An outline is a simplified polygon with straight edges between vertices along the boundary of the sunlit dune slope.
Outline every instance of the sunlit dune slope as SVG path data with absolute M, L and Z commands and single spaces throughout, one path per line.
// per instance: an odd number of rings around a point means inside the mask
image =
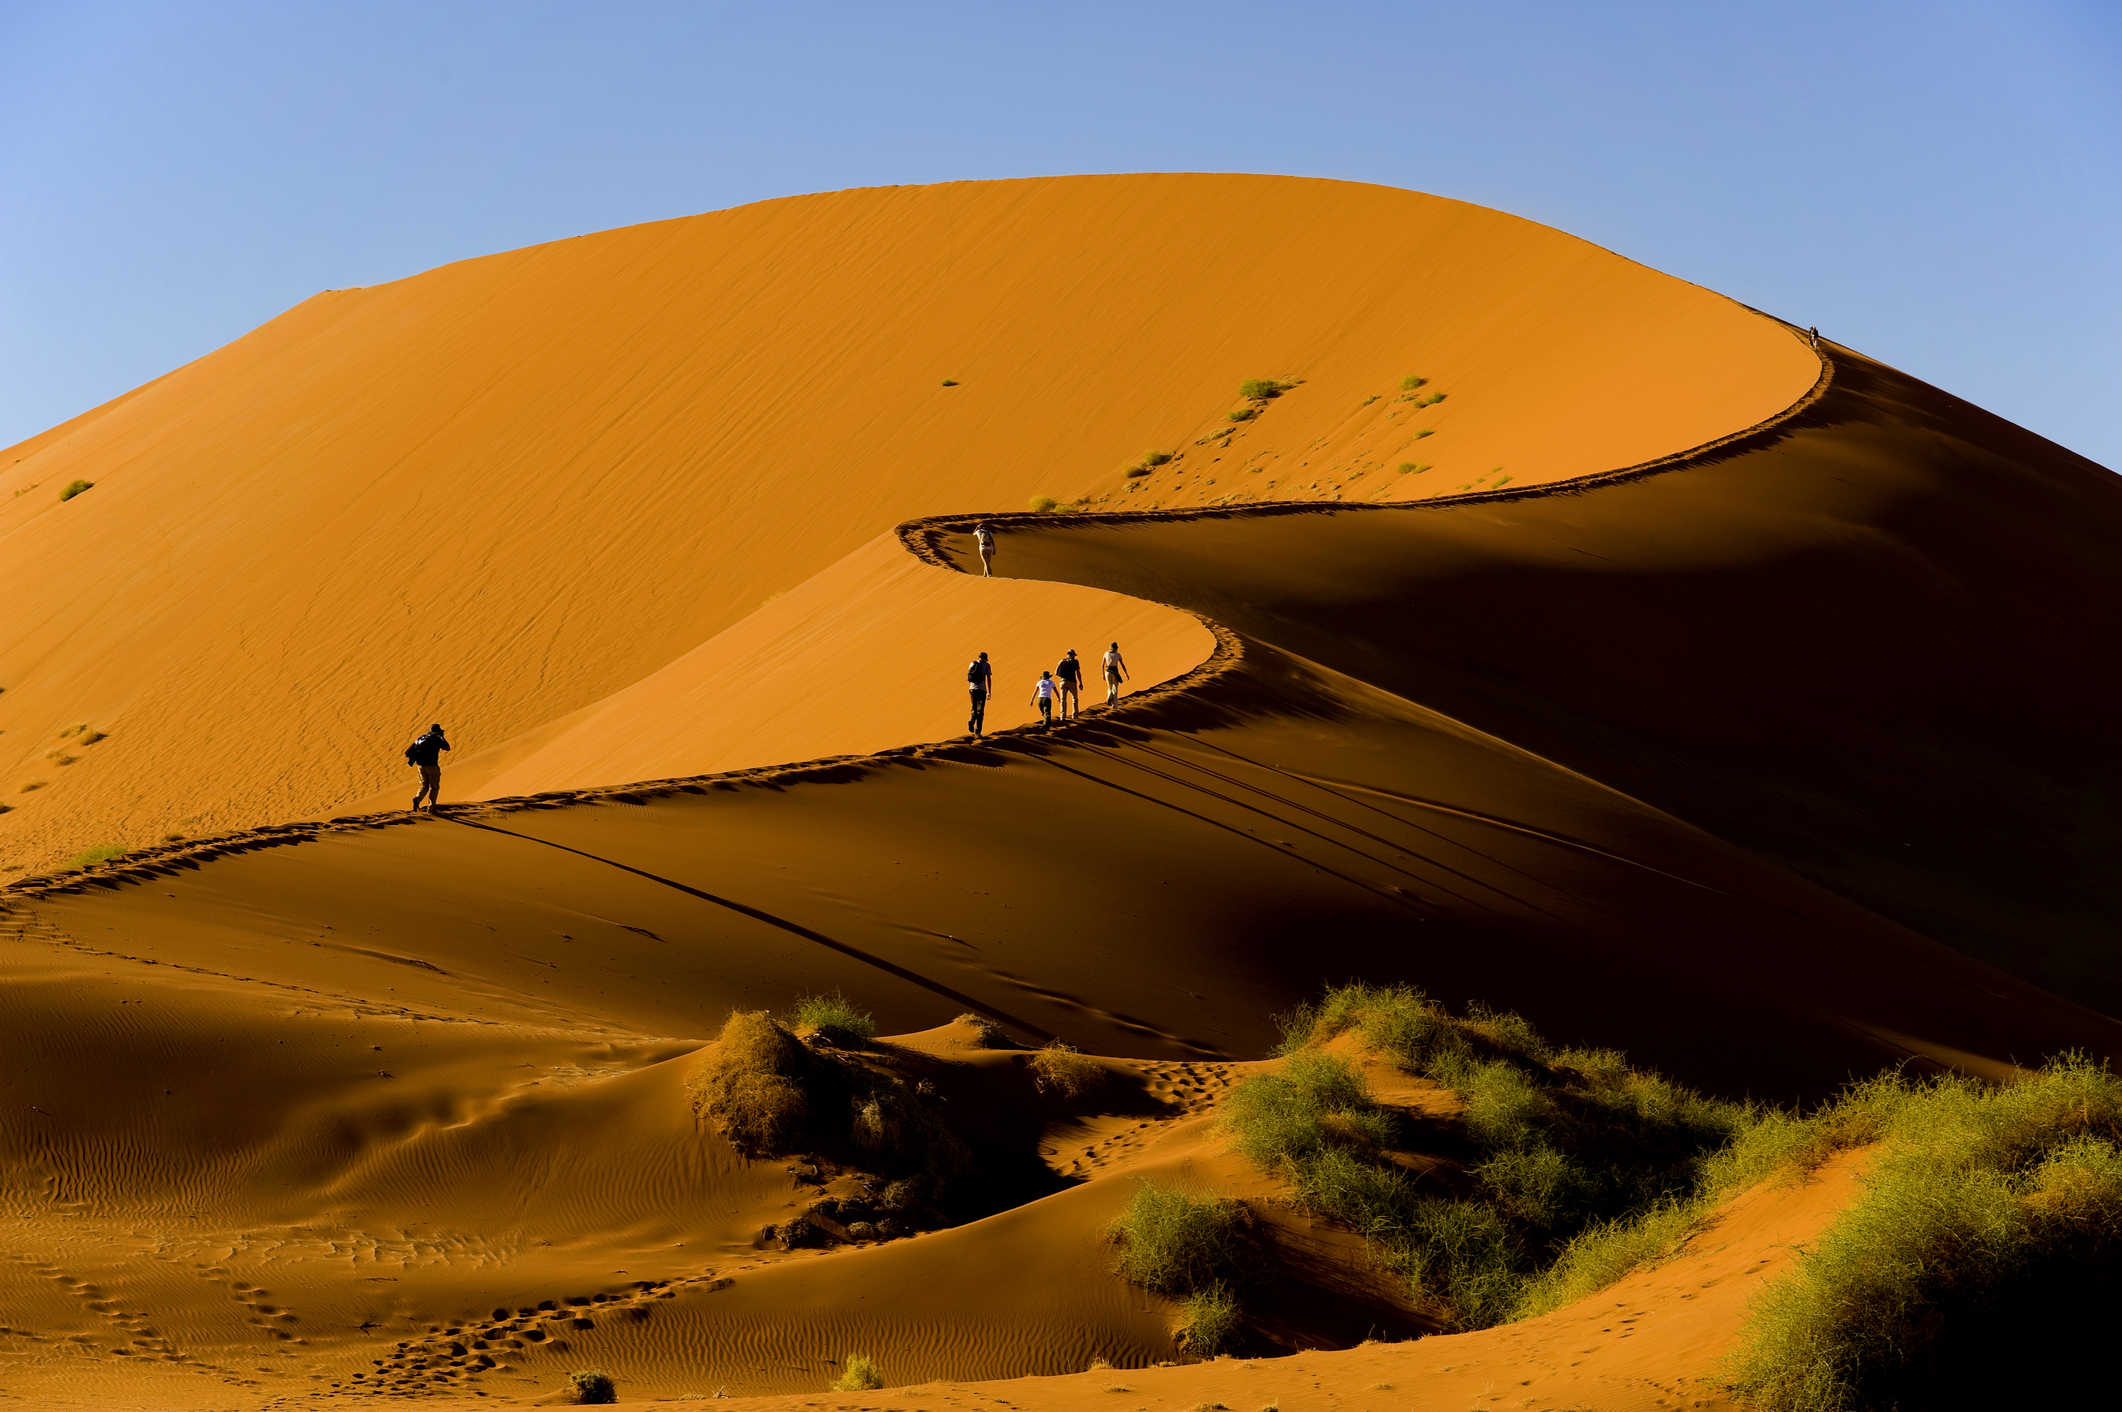
M 1709 440 L 1787 406 L 1814 377 L 1807 351 L 1733 303 L 1531 222 L 1436 197 L 1347 183 L 1253 176 L 1149 175 L 896 188 L 793 198 L 473 259 L 384 286 L 322 293 L 234 343 L 0 457 L 0 800 L 0 870 L 46 866 L 76 849 L 325 813 L 396 784 L 408 732 L 443 718 L 471 754 L 525 741 L 670 666 L 910 515 L 1023 507 L 1031 494 L 1125 503 L 1428 494 L 1499 465 L 1520 484 L 1628 464 Z M 868 691 L 911 655 L 889 651 L 817 661 L 801 700 L 733 722 L 689 721 L 697 754 L 659 740 L 642 758 L 763 762 L 867 747 L 842 729 L 851 679 Z M 961 721 L 956 674 L 873 690 L 867 732 L 933 740 Z M 1010 628 L 1034 658 L 1082 643 L 1066 610 L 1048 634 L 1019 608 L 965 625 L 970 642 Z M 1302 379 L 1243 427 L 1226 420 L 1243 378 Z M 757 675 L 745 658 L 708 655 L 680 679 Z M 597 742 L 552 758 L 556 779 L 611 754 Z M 1136 481 L 1121 468 L 1153 446 L 1185 454 Z M 78 478 L 95 488 L 61 504 L 58 491 Z M 726 640 L 741 655 L 765 631 Z
M 998 567 L 1177 602 L 1494 734 L 1801 872 L 1853 901 L 2110 1014 L 2122 1013 L 2115 953 L 2122 746 L 2093 723 L 2122 707 L 2122 667 L 2087 646 L 2122 614 L 2122 480 L 2084 458 L 1848 350 L 1835 349 L 1833 379 L 1815 402 L 1758 434 L 1658 473 L 1551 495 L 1509 496 L 1415 509 L 1006 525 Z M 962 563 L 961 534 L 944 545 Z

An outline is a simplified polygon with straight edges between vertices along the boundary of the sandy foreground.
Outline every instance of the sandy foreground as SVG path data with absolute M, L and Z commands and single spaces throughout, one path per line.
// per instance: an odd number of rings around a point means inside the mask
M 2066 1048 L 2116 1052 L 2103 732 L 2122 680 L 2086 642 L 2122 608 L 2122 496 L 2108 472 L 1858 354 L 1529 222 L 1408 192 L 1270 177 L 1158 176 L 967 184 L 802 197 L 472 260 L 381 288 L 325 293 L 208 357 L 0 457 L 0 675 L 0 1023 L 0 1406 L 187 1409 L 552 1400 L 574 1368 L 605 1367 L 633 1405 L 688 1397 L 785 1408 L 1662 1408 L 1725 1405 L 1714 1375 L 1755 1291 L 1849 1202 L 1866 1156 L 1741 1195 L 1677 1256 L 1567 1310 L 1483 1332 L 1441 1336 L 1352 1236 L 1298 1215 L 1281 1185 L 1229 1153 L 1215 1110 L 1274 1042 L 1273 1014 L 1350 977 L 1518 1009 L 1557 1042 L 1609 1046 L 1707 1091 L 1797 1102 L 1895 1062 L 2000 1076 Z M 789 1251 L 762 1232 L 854 1178 L 741 1154 L 695 1114 L 687 1083 L 726 1015 L 840 988 L 879 1018 L 877 1061 L 923 1079 L 977 1150 L 978 1218 L 908 1236 Z M 1241 1357 L 1181 1365 L 1171 1305 L 1115 1278 L 1105 1228 L 1142 1177 L 1181 1181 L 1248 1202 L 1272 1251 Z M 1122 700 L 1047 734 L 1027 725 L 1035 671 L 1118 638 L 1135 673 Z M 453 726 L 443 814 L 411 816 L 403 740 L 433 717 Z M 1024 1061 L 1054 1037 L 1100 1057 L 1105 1083 L 1080 1102 L 1041 1096 Z M 987 739 L 964 736 L 963 661 L 985 648 L 1002 669 Z M 1450 1095 L 1373 1066 L 1383 1097 L 1446 1132 Z M 822 1391 L 849 1352 L 874 1354 L 893 1386 L 869 1395 Z M 969 531 L 998 527 L 997 579 L 981 578 Z M 59 865 L 101 842 L 129 852 L 83 870 Z M 1027 513 L 1030 494 L 1080 500 L 1081 514 Z M 1238 381 L 1290 379 L 1248 409 Z

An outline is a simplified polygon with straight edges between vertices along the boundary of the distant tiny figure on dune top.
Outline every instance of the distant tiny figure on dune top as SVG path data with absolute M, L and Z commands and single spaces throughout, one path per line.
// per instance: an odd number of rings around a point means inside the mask
M 1069 649 L 1054 671 L 1060 685 L 1060 712 L 1062 720 L 1071 719 L 1080 714 L 1080 684 L 1082 668 L 1075 649 Z
M 1042 729 L 1049 732 L 1052 728 L 1054 704 L 1057 693 L 1057 688 L 1052 671 L 1044 671 L 1035 685 L 1033 703 L 1040 712 L 1043 724 Z
M 992 563 L 995 547 L 995 535 L 992 526 L 984 521 L 975 527 L 974 533 L 980 559 L 982 564 L 983 576 L 992 577 Z
M 411 807 L 417 812 L 425 799 L 430 814 L 434 812 L 439 801 L 440 773 L 440 754 L 453 748 L 444 736 L 444 727 L 437 722 L 409 745 L 405 752 L 407 763 L 419 769 L 422 782 Z
M 967 676 L 970 705 L 968 732 L 975 736 L 983 736 L 985 707 L 992 688 L 992 667 L 984 650 L 969 665 Z
M 1119 645 L 1116 641 L 1111 643 L 1109 649 L 1103 656 L 1103 672 L 1108 694 L 1107 701 L 1108 706 L 1117 704 L 1120 694 L 1120 684 L 1127 679 L 1127 672 Z

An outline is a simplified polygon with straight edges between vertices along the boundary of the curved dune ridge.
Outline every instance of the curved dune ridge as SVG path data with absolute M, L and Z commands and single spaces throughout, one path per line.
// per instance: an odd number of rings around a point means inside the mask
M 910 516 L 1090 495 L 1100 504 L 1423 495 L 1502 465 L 1522 483 L 1600 470 L 1697 444 L 1787 406 L 1815 374 L 1806 352 L 1731 302 L 1519 218 L 1413 192 L 1284 177 L 1163 175 L 948 184 L 792 198 L 473 259 L 375 288 L 325 292 L 190 366 L 0 456 L 0 801 L 0 876 L 49 866 L 77 850 L 322 814 L 397 788 L 408 735 L 440 718 L 479 762 L 462 783 L 511 791 L 710 770 L 935 739 L 960 727 L 963 661 L 984 646 L 1013 676 L 997 705 L 1021 721 L 1035 668 L 1125 635 L 1144 681 L 1176 675 L 1206 650 L 1192 623 L 1089 595 L 994 597 L 950 582 L 913 587 L 874 536 Z M 1303 378 L 1223 448 L 1194 444 L 1241 407 L 1241 380 Z M 835 611 L 776 625 L 772 601 L 834 570 Z M 643 725 L 580 728 L 627 690 Z M 1121 474 L 1148 447 L 1185 454 L 1145 479 Z M 1411 375 L 1448 400 L 1416 409 L 1399 391 Z M 778 675 L 788 684 L 747 700 L 745 686 Z M 61 504 L 57 491 L 79 478 L 96 488 Z M 78 750 L 79 725 L 108 738 Z
M 294 710 L 312 727 L 278 756 L 239 750 L 172 767 L 188 788 L 226 788 L 246 827 L 0 888 L 0 1016 L 28 1059 L 0 1078 L 0 1199 L 16 1259 L 0 1263 L 0 1386 L 50 1407 L 376 1406 L 408 1396 L 549 1400 L 575 1367 L 609 1368 L 629 1401 L 726 1392 L 764 1406 L 885 1404 L 819 1393 L 848 1352 L 873 1353 L 902 1405 L 1461 1407 L 1505 1395 L 1640 1409 L 1697 1399 L 1759 1284 L 1845 1204 L 1865 1156 L 1732 1200 L 1706 1240 L 1576 1307 L 1483 1333 L 1406 1339 L 1434 1327 L 1347 1232 L 1295 1216 L 1283 1186 L 1230 1154 L 1213 1117 L 1275 1037 L 1270 1016 L 1351 976 L 1517 1009 L 1560 1043 L 1602 1045 L 1719 1094 L 1808 1099 L 1891 1062 L 1998 1076 L 2066 1048 L 2112 1055 L 2107 748 L 2074 724 L 2117 695 L 2096 654 L 2063 654 L 2111 611 L 2122 503 L 2106 471 L 1891 370 L 1538 226 L 1406 192 L 1269 178 L 1147 177 L 840 193 L 559 243 L 318 302 L 28 448 L 23 462 L 138 443 L 177 460 L 214 444 L 250 480 L 190 531 L 278 565 L 232 587 L 146 566 L 67 627 L 56 588 L 0 709 L 48 711 L 61 684 L 118 683 L 141 701 L 1 824 L 19 863 L 130 817 L 113 801 L 217 729 Z M 724 1015 L 840 989 L 893 1036 L 870 1051 L 976 1144 L 978 1218 L 908 1238 L 791 1250 L 766 1234 L 818 1196 L 804 1153 L 747 1159 L 693 1111 L 690 1086 Z M 1115 1278 L 1103 1229 L 1145 1175 L 1246 1200 L 1276 1253 L 1251 1359 L 1172 1368 L 1175 1306 Z M 1052 733 L 955 736 L 967 645 L 991 643 L 1006 671 L 1124 637 L 1138 689 Z M 470 722 L 443 816 L 397 813 L 355 707 Z M 89 553 L 76 514 L 182 516 L 175 481 L 138 457 L 74 501 L 6 509 L 10 547 Z M 1375 457 L 1414 415 L 1438 417 L 1432 443 L 1538 460 L 1505 485 L 1398 472 L 1377 507 Z M 191 642 L 127 654 L 128 612 L 228 626 L 252 682 Z M 484 518 L 431 521 L 379 490 L 316 520 L 360 475 L 385 488 L 486 486 Z M 1057 1037 L 1099 1057 L 1102 1083 L 1079 1101 L 1035 1089 L 1026 1048 Z M 450 626 L 351 627 L 392 592 L 425 604 L 475 539 Z M 1372 1068 L 1382 1096 L 1447 1127 L 1457 1110 L 1435 1085 Z M 384 669 L 397 663 L 487 705 L 448 712 Z M 971 576 L 975 513 L 999 525 L 998 581 Z M 1235 381 L 1259 374 L 1295 383 L 1232 423 Z M 1261 490 L 1310 502 L 1246 507 L 1224 482 L 1262 461 Z M 1016 512 L 1030 492 L 1106 496 L 1072 516 Z M 332 703 L 302 690 L 333 662 L 360 684 Z M 864 475 L 927 440 L 941 469 Z M 331 538 L 397 546 L 362 573 Z M 1187 454 L 1130 479 L 1123 464 L 1156 444 Z

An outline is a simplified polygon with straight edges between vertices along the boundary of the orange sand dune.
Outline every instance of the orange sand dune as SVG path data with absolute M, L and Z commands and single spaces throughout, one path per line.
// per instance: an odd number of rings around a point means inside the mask
M 330 291 L 136 393 L 0 456 L 0 802 L 0 877 L 48 866 L 80 849 L 315 815 L 395 787 L 408 734 L 443 718 L 469 753 L 516 744 L 654 676 L 912 514 L 1023 507 L 1030 494 L 1187 504 L 1226 497 L 1402 496 L 1502 463 L 1523 483 L 1598 470 L 1694 445 L 1781 409 L 1813 379 L 1805 351 L 1736 305 L 1534 223 L 1440 198 L 1350 183 L 1249 176 L 1160 175 L 955 184 L 793 198 L 486 256 L 371 289 Z M 1081 592 L 1033 615 L 1023 590 L 992 618 L 964 617 L 962 642 L 850 647 L 802 664 L 802 700 L 679 725 L 687 739 L 647 741 L 646 758 L 749 765 L 938 737 L 953 728 L 962 659 L 987 642 L 1034 660 L 1083 644 Z M 658 724 L 700 680 L 749 677 L 769 624 L 678 670 Z M 1236 406 L 1240 380 L 1303 377 L 1225 450 L 1192 444 Z M 542 788 L 615 753 L 599 739 L 566 746 Z M 1152 445 L 1190 453 L 1141 483 L 1122 479 L 1120 465 Z M 1426 376 L 1449 400 L 1420 409 L 1395 400 L 1404 375 Z M 900 606 L 905 625 L 936 607 L 933 588 Z M 83 723 L 108 737 L 85 751 L 60 735 Z M 894 678 L 933 659 L 954 669 L 942 679 Z M 1380 461 L 1435 462 L 1439 471 L 1400 477 Z M 852 695 L 867 696 L 864 730 L 845 731 Z M 96 489 L 62 504 L 57 490 L 78 477 Z M 1411 451 L 1414 419 L 1437 432 Z
M 1431 197 L 1277 178 L 1140 176 L 840 193 L 558 243 L 319 300 L 31 447 L 15 471 L 41 489 L 0 506 L 12 635 L 0 648 L 0 742 L 49 780 L 0 820 L 16 872 L 103 838 L 138 845 L 126 859 L 0 888 L 0 1012 L 23 1057 L 0 1076 L 0 1391 L 46 1407 L 367 1406 L 388 1395 L 548 1401 L 573 1367 L 604 1365 L 632 1396 L 772 1395 L 821 1406 L 1657 1405 L 1694 1396 L 1758 1281 L 1846 1201 L 1853 1169 L 1740 1197 L 1684 1257 L 1541 1321 L 1367 1347 L 1425 1326 L 1347 1232 L 1311 1227 L 1225 1149 L 1209 1110 L 1273 1039 L 1272 1014 L 1351 976 L 1518 1008 L 1559 1042 L 1604 1045 L 1720 1093 L 1807 1098 L 1893 1061 L 2000 1077 L 2061 1048 L 2117 1052 L 2103 857 L 2110 765 L 2085 721 L 2116 694 L 2087 642 L 2112 607 L 2122 507 L 2102 470 L 1879 366 L 1549 230 Z M 789 1252 L 762 1233 L 812 1198 L 803 1153 L 746 1159 L 691 1108 L 695 1057 L 729 1012 L 839 988 L 871 1010 L 975 1151 L 977 1218 L 907 1239 Z M 1112 1276 L 1102 1226 L 1150 1173 L 1244 1197 L 1274 1229 L 1277 1289 L 1251 1333 L 1289 1356 L 1171 1368 L 1173 1310 Z M 960 738 L 963 657 L 984 644 L 1004 661 L 1003 723 L 1025 719 L 1009 675 L 1118 635 L 1140 656 L 1130 699 L 1053 732 Z M 1016 1050 L 983 1044 L 963 1014 L 1106 1056 L 1107 1086 L 1075 1107 L 1037 1093 Z M 385 813 L 405 730 L 438 715 L 460 726 L 449 813 Z M 966 576 L 969 523 L 1039 493 L 1091 496 L 1092 515 L 1001 515 L 1000 582 Z M 826 1400 L 829 1366 L 860 1345 L 910 1390 Z M 1248 422 L 1227 421 L 1239 378 L 1298 379 Z M 1130 479 L 1122 462 L 1157 444 L 1186 454 Z M 97 488 L 60 506 L 43 487 L 78 474 Z

